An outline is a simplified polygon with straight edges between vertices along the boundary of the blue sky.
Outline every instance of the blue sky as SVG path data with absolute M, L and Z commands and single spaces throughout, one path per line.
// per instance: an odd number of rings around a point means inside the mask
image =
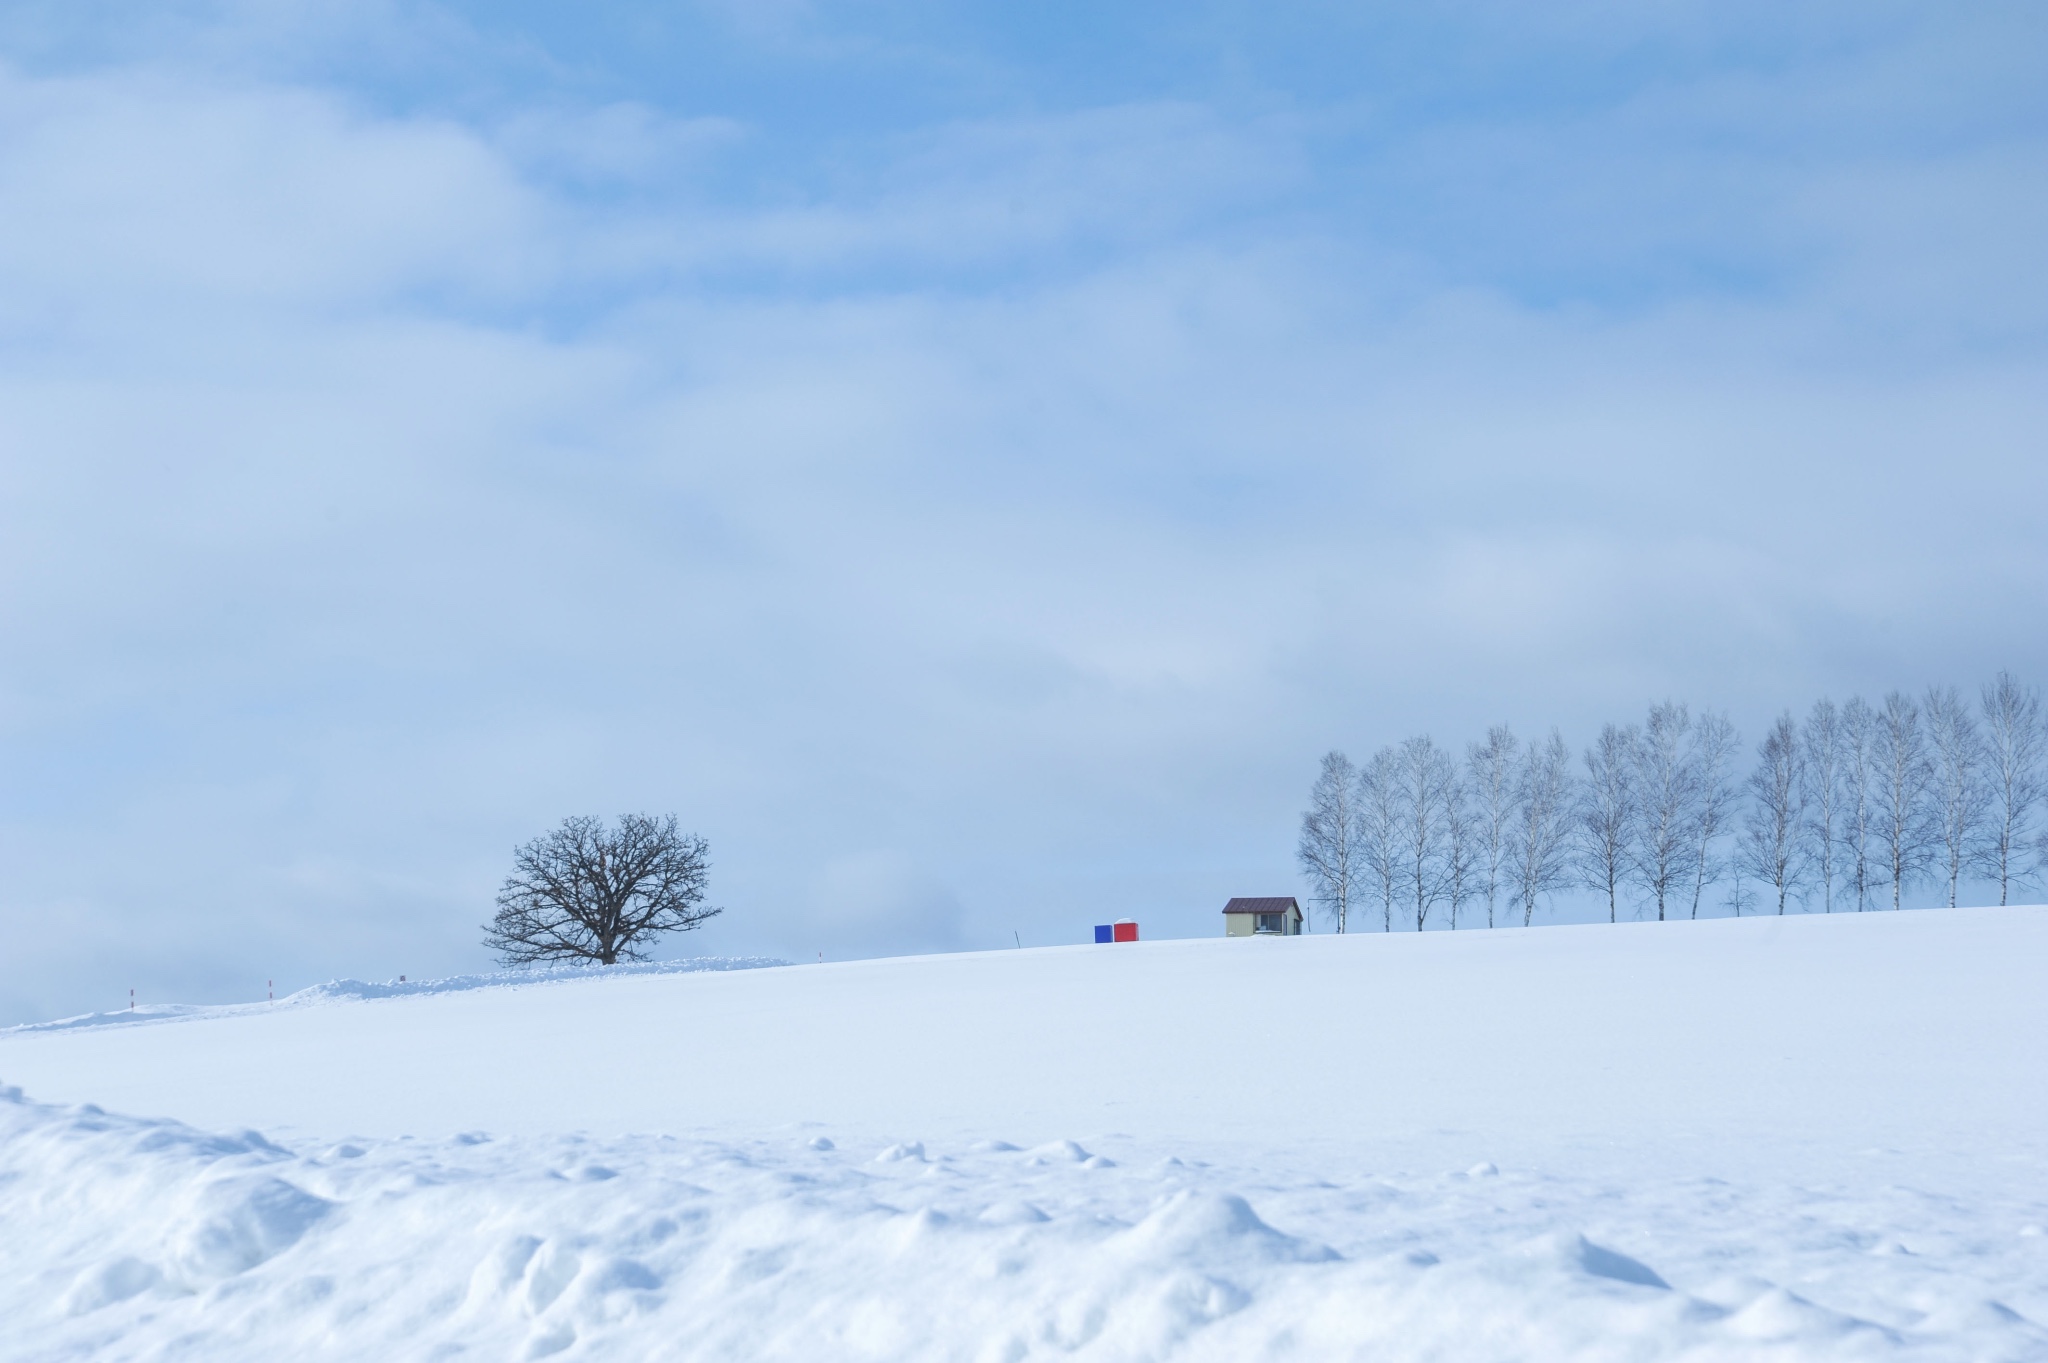
M 480 968 L 478 929 L 513 845 L 571 812 L 672 811 L 711 840 L 721 920 L 687 949 L 828 956 L 1070 940 L 1112 915 L 1169 935 L 1211 931 L 1225 895 L 1295 892 L 1294 824 L 1318 755 L 1428 731 L 1457 744 L 1501 720 L 1573 740 L 1668 696 L 1727 710 L 1751 739 L 1781 706 L 2013 671 L 2044 680 L 2048 288 L 2048 17 L 2024 5 L 1087 6 L 1079 5 L 10 5 L 0 32 L 0 858 L 0 1021 L 154 998 L 229 999 L 324 978 Z

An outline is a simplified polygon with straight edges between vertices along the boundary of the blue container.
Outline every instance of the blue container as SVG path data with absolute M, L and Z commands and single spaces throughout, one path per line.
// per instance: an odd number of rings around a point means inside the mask
M 1111 943 L 1114 939 L 1114 932 L 1113 925 L 1097 925 L 1094 929 L 1094 939 L 1096 943 Z

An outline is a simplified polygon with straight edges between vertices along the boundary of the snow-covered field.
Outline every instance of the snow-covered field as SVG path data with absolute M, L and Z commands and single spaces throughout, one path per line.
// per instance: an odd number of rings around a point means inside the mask
M 1278 940 L 1157 942 L 722 972 L 646 973 L 500 987 L 337 992 L 262 1005 L 1 1034 L 0 1201 L 0 1357 L 29 1358 L 1216 1359 L 2048 1359 L 2048 911 L 2016 909 Z

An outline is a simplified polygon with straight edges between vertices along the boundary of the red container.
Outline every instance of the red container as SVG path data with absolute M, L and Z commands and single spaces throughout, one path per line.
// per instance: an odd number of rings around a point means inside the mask
M 1138 925 L 1135 920 L 1120 920 L 1113 924 L 1113 941 L 1118 942 L 1135 942 L 1139 940 Z

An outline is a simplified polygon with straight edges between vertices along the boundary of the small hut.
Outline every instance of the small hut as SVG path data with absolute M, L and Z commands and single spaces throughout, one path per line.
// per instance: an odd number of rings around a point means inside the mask
M 1274 936 L 1297 935 L 1301 933 L 1304 919 L 1298 903 L 1293 897 L 1239 898 L 1231 898 L 1223 909 L 1228 937 Z

